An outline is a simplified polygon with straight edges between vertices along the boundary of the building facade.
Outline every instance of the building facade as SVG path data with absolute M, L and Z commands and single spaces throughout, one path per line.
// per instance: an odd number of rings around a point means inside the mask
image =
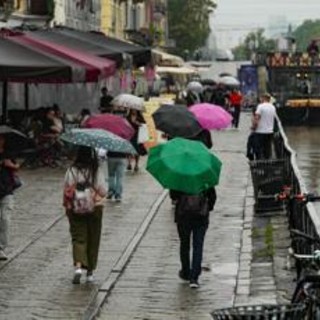
M 0 0 L 0 8 L 6 8 L 1 11 L 10 17 L 10 22 L 14 21 L 13 25 L 25 24 L 40 25 L 58 25 L 65 26 L 79 30 L 86 31 L 93 30 L 102 32 L 110 36 L 135 42 L 144 45 L 156 47 L 166 47 L 168 42 L 167 7 L 167 0 Z
M 54 0 L 4 0 L 0 1 L 0 10 L 2 7 L 2 12 L 6 12 L 2 16 L 2 20 L 8 23 L 8 26 L 14 26 L 24 24 L 37 26 L 41 26 L 48 25 L 52 19 L 54 15 Z
M 163 47 L 167 45 L 168 39 L 167 0 L 150 0 L 140 1 L 128 0 L 127 13 L 126 36 L 129 40 L 145 45 Z

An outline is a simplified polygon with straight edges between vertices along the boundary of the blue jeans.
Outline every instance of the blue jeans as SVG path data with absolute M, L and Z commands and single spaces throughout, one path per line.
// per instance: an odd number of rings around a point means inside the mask
M 108 177 L 109 188 L 108 193 L 114 195 L 116 199 L 117 198 L 121 198 L 123 189 L 122 183 L 125 171 L 126 165 L 126 159 L 124 158 L 108 158 Z
M 180 257 L 182 268 L 182 272 L 185 276 L 190 278 L 192 280 L 197 280 L 201 273 L 201 266 L 203 254 L 203 249 L 205 234 L 208 227 L 207 224 L 198 225 L 191 222 L 189 223 L 178 223 L 177 227 L 180 240 Z M 190 248 L 191 234 L 192 236 L 193 247 L 192 258 L 192 263 L 190 266 Z

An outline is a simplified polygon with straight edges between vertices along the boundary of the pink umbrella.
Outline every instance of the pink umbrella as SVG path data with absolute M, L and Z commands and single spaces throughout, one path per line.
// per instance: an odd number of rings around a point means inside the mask
M 189 109 L 195 116 L 201 126 L 205 129 L 211 130 L 216 129 L 216 130 L 221 129 L 227 128 L 231 124 L 232 120 L 232 116 L 226 111 L 222 107 L 215 105 L 207 103 L 201 103 L 191 106 Z
M 116 115 L 110 114 L 98 114 L 100 115 L 95 115 L 90 117 L 85 121 L 84 126 L 86 128 L 104 129 L 105 130 L 113 133 L 127 140 L 129 140 L 133 137 L 135 132 L 134 130 L 128 121 L 124 118 Z

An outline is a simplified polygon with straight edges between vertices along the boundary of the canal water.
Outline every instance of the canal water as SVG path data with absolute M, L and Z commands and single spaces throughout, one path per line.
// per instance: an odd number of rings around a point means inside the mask
M 297 154 L 296 158 L 299 169 L 304 180 L 306 186 L 309 192 L 316 193 L 320 194 L 320 127 L 286 127 L 285 130 L 291 148 L 295 150 Z M 318 202 L 316 206 L 318 211 L 320 214 L 320 205 Z

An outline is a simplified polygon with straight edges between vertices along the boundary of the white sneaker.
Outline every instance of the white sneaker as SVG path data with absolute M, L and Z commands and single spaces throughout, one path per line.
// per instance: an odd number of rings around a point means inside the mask
M 1 249 L 0 250 L 0 260 L 3 261 L 7 260 L 8 258 L 4 251 Z
M 86 280 L 87 280 L 88 283 L 93 283 L 94 281 L 94 276 L 92 275 L 88 275 Z
M 190 280 L 190 285 L 189 283 L 190 288 L 195 289 L 199 288 L 199 282 L 196 280 Z
M 80 284 L 80 280 L 82 275 L 82 270 L 81 268 L 77 268 L 76 270 L 75 268 L 74 275 L 72 282 L 74 284 Z

